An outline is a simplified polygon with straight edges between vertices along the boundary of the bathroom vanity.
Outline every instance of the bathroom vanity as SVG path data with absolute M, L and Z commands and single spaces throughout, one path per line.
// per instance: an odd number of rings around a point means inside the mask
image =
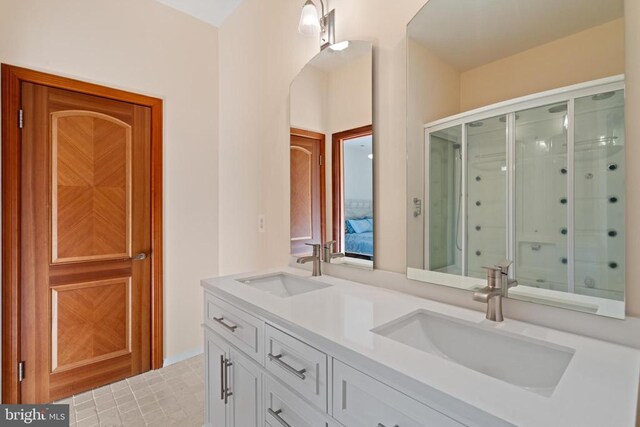
M 283 269 L 204 280 L 204 331 L 206 366 L 206 426 L 257 426 L 387 426 L 634 426 L 640 370 L 640 351 L 508 319 L 500 323 L 487 321 L 482 313 L 327 276 L 311 278 L 305 270 Z

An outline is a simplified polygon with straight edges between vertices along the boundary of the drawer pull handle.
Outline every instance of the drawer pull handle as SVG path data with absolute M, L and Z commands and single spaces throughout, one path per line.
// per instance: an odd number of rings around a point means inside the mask
M 274 417 L 283 427 L 292 427 L 279 415 L 282 413 L 282 409 L 275 411 L 269 407 L 268 412 L 268 413 Z
M 384 424 L 380 423 L 378 423 L 377 427 L 386 427 Z M 398 427 L 400 426 L 396 424 L 394 427 Z
M 269 353 L 268 355 L 269 359 L 275 363 L 282 368 L 301 379 L 303 380 L 307 377 L 304 374 L 306 373 L 306 369 L 297 370 L 285 362 L 280 359 L 284 356 L 282 354 L 276 355 Z
M 226 323 L 224 317 L 220 317 L 218 318 L 214 317 L 213 320 L 217 322 L 221 325 L 227 329 L 232 332 L 236 332 L 234 331 L 239 327 L 236 325 L 230 325 Z

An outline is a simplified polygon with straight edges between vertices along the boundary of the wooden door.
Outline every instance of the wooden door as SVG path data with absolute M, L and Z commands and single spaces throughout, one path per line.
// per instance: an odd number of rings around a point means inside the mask
M 22 131 L 21 198 L 21 354 L 25 364 L 25 376 L 21 386 L 22 403 L 48 402 L 150 370 L 150 308 L 151 190 L 150 108 L 120 101 L 24 82 L 21 89 L 24 126 Z
M 310 248 L 306 243 L 322 243 L 324 239 L 324 169 L 322 157 L 324 150 L 324 136 L 306 131 L 297 131 L 292 129 L 290 147 L 290 187 L 291 195 L 290 204 L 291 214 L 290 218 L 291 226 L 291 254 L 296 255 L 310 253 Z

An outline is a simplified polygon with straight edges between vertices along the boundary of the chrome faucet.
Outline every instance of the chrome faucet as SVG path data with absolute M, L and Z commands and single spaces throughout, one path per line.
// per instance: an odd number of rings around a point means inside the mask
M 296 262 L 299 264 L 304 264 L 308 262 L 313 262 L 313 269 L 312 276 L 322 276 L 321 269 L 321 244 L 313 244 L 307 243 L 308 246 L 312 246 L 313 250 L 312 255 L 298 258 Z
M 334 239 L 333 241 L 326 242 L 323 246 L 324 250 L 323 257 L 324 262 L 328 263 L 332 263 L 331 262 L 332 259 L 341 258 L 345 256 L 345 254 L 343 253 L 336 253 L 332 252 L 332 247 L 337 243 Z
M 517 281 L 509 279 L 508 274 L 512 261 L 506 260 L 492 267 L 484 267 L 487 271 L 487 286 L 473 293 L 473 299 L 476 301 L 487 303 L 486 318 L 489 320 L 499 322 L 504 320 L 502 309 L 502 297 L 508 297 L 508 290 L 512 287 L 517 286 Z

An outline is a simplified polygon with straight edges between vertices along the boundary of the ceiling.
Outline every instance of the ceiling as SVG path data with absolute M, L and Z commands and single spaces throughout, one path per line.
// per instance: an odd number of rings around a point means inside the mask
M 408 31 L 409 36 L 426 47 L 442 59 L 460 70 L 465 71 L 590 28 L 624 16 L 624 0 L 454 0 L 430 0 L 409 24 Z
M 221 25 L 223 22 L 235 9 L 243 0 L 156 0 L 159 2 L 217 27 Z

